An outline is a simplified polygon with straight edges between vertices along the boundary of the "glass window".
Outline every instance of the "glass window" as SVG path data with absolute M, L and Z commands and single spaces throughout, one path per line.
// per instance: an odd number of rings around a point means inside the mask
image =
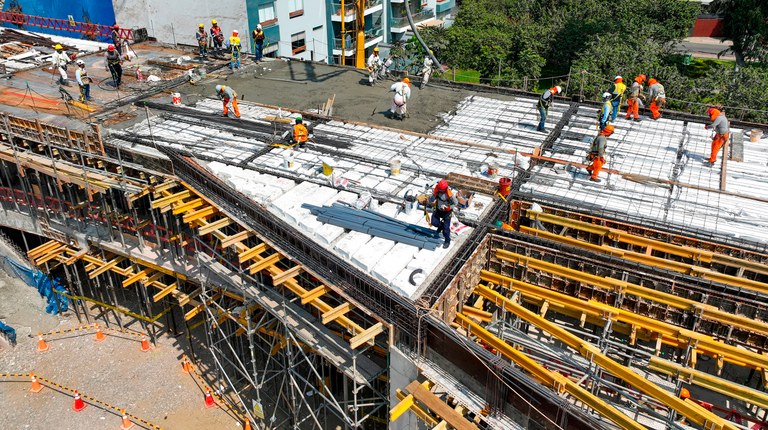
M 289 3 L 289 7 L 290 5 L 289 11 L 292 12 L 302 10 L 304 9 L 303 4 L 303 0 L 290 0 Z
M 293 54 L 297 54 L 306 50 L 306 37 L 305 32 L 294 33 L 291 37 L 292 49 Z
M 259 6 L 259 22 L 266 22 L 271 21 L 276 19 L 275 14 L 274 3 L 271 3 Z

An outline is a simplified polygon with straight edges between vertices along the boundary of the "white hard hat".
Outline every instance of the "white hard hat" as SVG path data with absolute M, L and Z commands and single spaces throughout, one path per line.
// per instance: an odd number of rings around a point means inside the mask
M 562 88 L 559 86 L 555 86 L 556 90 L 557 90 L 557 94 L 560 94 L 562 92 Z
M 76 62 L 77 65 L 85 65 L 84 61 L 79 59 Z
M 217 92 L 220 92 L 222 90 L 223 86 L 221 85 L 216 85 L 215 89 L 216 89 Z
M 261 30 L 262 29 L 262 25 L 260 24 L 258 24 L 257 27 L 257 29 Z
M 622 76 L 618 76 L 618 74 L 614 79 L 614 81 L 618 81 L 617 80 L 621 79 L 623 80 Z
M 612 94 L 608 92 L 604 92 L 602 95 L 603 99 L 610 98 L 612 97 Z

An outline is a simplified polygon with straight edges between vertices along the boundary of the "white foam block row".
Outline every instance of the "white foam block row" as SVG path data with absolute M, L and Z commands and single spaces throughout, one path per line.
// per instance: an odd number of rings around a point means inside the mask
M 372 236 L 360 232 L 353 231 L 341 237 L 341 239 L 336 242 L 335 248 L 341 256 L 351 261 L 352 256 L 362 247 L 366 245 L 371 240 Z
M 352 257 L 352 262 L 365 271 L 369 273 L 387 253 L 394 247 L 395 243 L 394 241 L 378 237 L 373 237 L 366 245 L 359 248 Z
M 398 243 L 378 261 L 373 268 L 372 275 L 387 284 L 391 284 L 399 273 L 408 265 L 418 250 L 415 246 Z

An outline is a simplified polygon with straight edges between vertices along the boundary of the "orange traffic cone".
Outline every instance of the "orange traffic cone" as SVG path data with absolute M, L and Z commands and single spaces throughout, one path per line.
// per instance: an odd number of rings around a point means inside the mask
M 43 338 L 42 332 L 38 332 L 38 344 L 37 351 L 39 352 L 43 352 L 48 351 L 49 347 Z
M 30 374 L 31 378 L 31 385 L 30 392 L 36 393 L 40 392 L 43 388 L 43 387 L 37 380 L 37 379 L 34 374 Z
M 250 425 L 250 420 L 246 419 L 245 421 L 244 430 L 252 430 L 251 423 Z
M 79 412 L 86 408 L 87 404 L 82 400 L 77 390 L 73 393 L 75 394 L 73 408 L 74 411 Z
M 148 340 L 147 340 L 145 335 L 142 335 L 141 340 L 141 351 L 143 352 L 147 352 L 150 350 L 150 346 Z
M 106 336 L 98 325 L 96 325 L 96 330 L 94 342 L 100 342 L 105 340 L 106 338 Z
M 125 410 L 121 410 L 122 418 L 122 423 L 120 429 L 123 430 L 127 430 L 132 428 L 135 424 L 131 422 L 126 413 Z
M 185 354 L 182 359 L 182 369 L 183 373 L 188 374 L 191 372 L 191 364 L 188 360 Z
M 214 399 L 211 394 L 210 390 L 206 389 L 205 400 L 205 407 L 208 408 L 212 408 L 216 406 Z

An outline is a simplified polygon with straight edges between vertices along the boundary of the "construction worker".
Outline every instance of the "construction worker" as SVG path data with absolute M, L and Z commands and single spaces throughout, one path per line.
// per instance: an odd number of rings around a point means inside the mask
M 410 83 L 410 79 L 406 77 L 400 82 L 393 83 L 389 90 L 394 92 L 392 105 L 390 110 L 393 118 L 403 120 L 407 115 L 407 102 L 410 98 L 411 94 Z
M 598 176 L 605 162 L 605 152 L 607 145 L 607 137 L 611 135 L 614 131 L 614 126 L 609 124 L 605 128 L 600 131 L 593 141 L 587 158 L 591 163 L 587 170 L 591 175 L 589 180 L 596 182 L 600 182 Z
M 366 64 L 369 72 L 369 85 L 374 85 L 379 77 L 379 73 L 383 65 L 382 60 L 379 55 L 379 48 L 375 47 L 372 53 L 369 57 Z
M 423 89 L 427 84 L 433 71 L 433 61 L 431 57 L 434 51 L 430 50 L 428 54 L 425 55 L 423 68 L 422 68 L 421 72 L 423 76 L 421 84 L 419 89 Z
M 204 27 L 204 23 L 200 23 L 198 26 L 198 30 L 195 36 L 198 44 L 199 50 L 199 55 L 202 62 L 207 59 L 208 35 Z
M 447 180 L 441 179 L 436 185 L 431 196 L 428 198 L 428 205 L 432 206 L 434 209 L 431 219 L 431 225 L 437 228 L 436 234 L 443 233 L 444 241 L 443 248 L 449 248 L 451 239 L 451 231 L 450 231 L 452 212 L 454 207 L 458 207 L 457 193 L 449 187 Z
M 217 25 L 217 20 L 213 19 L 211 22 L 212 26 L 210 30 L 211 37 L 213 45 L 214 52 L 220 53 L 224 42 L 224 38 L 222 29 Z
M 80 101 L 83 102 L 90 101 L 93 99 L 90 95 L 90 85 L 92 81 L 90 77 L 88 76 L 84 61 L 78 59 L 76 63 L 78 67 L 75 73 L 76 79 L 80 89 Z
M 253 37 L 255 49 L 255 61 L 258 62 L 263 58 L 263 44 L 265 39 L 265 35 L 262 28 L 262 24 L 258 24 L 256 28 L 253 32 Z
M 216 85 L 215 89 L 219 98 L 223 100 L 223 116 L 228 116 L 229 108 L 228 106 L 231 100 L 232 105 L 232 109 L 234 112 L 236 117 L 239 118 L 241 117 L 237 102 L 237 95 L 235 91 L 230 87 L 222 85 Z
M 650 104 L 649 108 L 651 112 L 652 119 L 656 120 L 660 118 L 661 114 L 660 110 L 665 102 L 665 91 L 663 85 L 653 78 L 648 81 L 649 87 L 649 94 Z
M 120 28 L 118 24 L 114 24 L 113 29 L 112 27 L 111 34 L 112 44 L 114 45 L 118 55 L 122 57 L 122 40 L 120 36 Z
M 605 129 L 611 120 L 613 109 L 612 98 L 612 94 L 608 92 L 604 92 L 602 96 L 603 104 L 598 116 L 599 128 L 601 130 Z
M 616 118 L 620 111 L 620 106 L 623 95 L 627 88 L 623 82 L 623 78 L 620 76 L 616 76 L 610 90 L 611 96 L 612 112 L 610 121 L 615 122 Z
M 51 57 L 51 61 L 52 65 L 50 69 L 57 70 L 60 76 L 59 79 L 59 83 L 64 86 L 69 86 L 67 75 L 67 65 L 70 61 L 70 58 L 64 50 L 61 44 L 56 44 L 54 47 L 55 51 Z
M 117 50 L 115 46 L 110 44 L 105 55 L 105 61 L 106 63 L 105 70 L 109 70 L 110 73 L 113 80 L 113 84 L 117 89 L 121 83 L 122 71 L 122 59 Z
M 709 124 L 705 124 L 705 129 L 714 128 L 715 133 L 711 143 L 711 151 L 709 159 L 705 164 L 711 168 L 717 160 L 717 156 L 721 149 L 728 140 L 730 136 L 729 123 L 725 113 L 711 106 L 707 111 L 710 122 Z
M 646 99 L 642 93 L 643 89 L 643 84 L 646 79 L 646 75 L 640 73 L 634 80 L 630 89 L 630 96 L 627 101 L 627 112 L 626 119 L 631 119 L 634 115 L 634 121 L 640 122 L 639 111 L 640 104 L 642 103 L 640 99 Z
M 307 127 L 303 124 L 303 120 L 300 114 L 295 118 L 295 122 L 293 126 L 293 133 L 291 143 L 297 144 L 301 149 L 309 139 L 309 133 Z
M 554 96 L 561 93 L 561 86 L 555 86 L 545 91 L 541 96 L 537 105 L 540 119 L 538 124 L 537 131 L 545 131 L 545 123 L 547 116 L 549 107 L 553 104 Z
M 231 63 L 230 67 L 233 70 L 239 69 L 241 64 L 241 41 L 238 34 L 238 30 L 233 30 L 232 35 L 229 39 L 229 45 L 231 52 Z

